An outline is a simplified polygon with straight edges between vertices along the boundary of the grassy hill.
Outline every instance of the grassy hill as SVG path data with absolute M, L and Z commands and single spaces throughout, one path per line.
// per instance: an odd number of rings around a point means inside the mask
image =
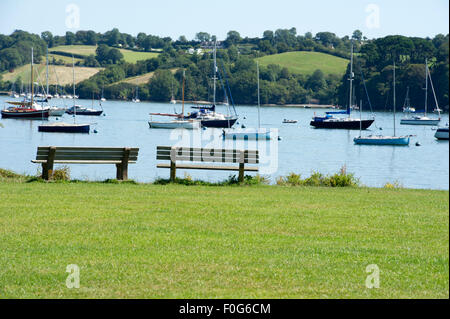
M 51 65 L 49 68 L 49 84 L 53 84 L 64 85 L 72 83 L 72 67 L 64 66 L 55 66 Z M 20 77 L 24 83 L 24 85 L 30 82 L 31 65 L 27 64 L 16 69 L 12 73 L 8 72 L 2 74 L 3 81 L 16 81 Z M 75 67 L 75 82 L 78 83 L 91 77 L 104 68 Z M 35 74 L 34 72 L 35 81 L 44 84 L 46 80 L 46 67 L 44 64 L 34 65 Z M 20 88 L 16 88 L 17 91 Z
M 65 46 L 61 46 L 55 47 L 50 49 L 49 52 L 55 52 L 59 51 L 86 56 L 91 55 L 95 55 L 97 46 L 81 45 L 69 45 Z M 124 49 L 118 49 L 124 56 L 124 61 L 131 63 L 135 63 L 140 60 L 144 60 L 152 58 L 158 56 L 158 53 L 150 52 L 138 52 L 130 50 Z
M 449 298 L 449 191 L 437 191 L 394 189 L 290 187 L 266 186 L 236 187 L 209 187 L 199 186 L 85 183 L 0 183 L 0 229 L 1 237 L 0 262 L 0 289 L 2 298 Z M 66 267 L 69 263 L 80 266 L 80 289 L 66 289 Z M 380 289 L 366 289 L 366 266 L 376 263 L 380 270 Z
M 262 57 L 257 59 L 260 63 L 262 65 L 266 66 L 270 64 L 276 64 L 288 68 L 290 72 L 300 74 L 311 75 L 315 70 L 319 69 L 326 74 L 331 74 L 344 75 L 349 61 L 349 60 L 319 52 L 298 51 L 296 52 L 289 52 Z

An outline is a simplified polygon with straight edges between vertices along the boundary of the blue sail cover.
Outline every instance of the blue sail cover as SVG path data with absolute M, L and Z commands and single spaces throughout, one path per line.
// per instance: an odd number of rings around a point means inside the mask
M 349 110 L 344 110 L 346 111 L 340 111 L 326 112 L 326 114 L 331 114 L 329 115 L 334 114 L 350 114 Z

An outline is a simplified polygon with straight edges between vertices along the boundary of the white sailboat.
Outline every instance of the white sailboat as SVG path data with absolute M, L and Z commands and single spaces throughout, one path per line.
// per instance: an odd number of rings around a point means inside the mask
M 152 117 L 148 123 L 150 128 L 169 129 L 175 129 L 179 128 L 188 129 L 195 129 L 200 128 L 200 121 L 192 119 L 182 119 L 184 116 L 184 100 L 185 80 L 185 70 L 183 73 L 182 97 L 182 113 L 176 116 L 180 119 L 169 121 L 152 121 Z M 161 115 L 156 113 L 151 113 L 151 115 Z
M 235 139 L 254 140 L 270 140 L 271 138 L 270 130 L 265 129 L 261 129 L 260 108 L 260 89 L 259 64 L 260 63 L 256 62 L 257 66 L 257 79 L 258 113 L 258 129 L 251 128 L 247 129 L 230 129 L 226 131 L 224 129 L 222 134 L 224 139 L 232 139 L 237 140 Z
M 440 110 L 436 96 L 433 84 L 429 70 L 427 60 L 425 62 L 425 82 L 426 84 L 425 89 L 425 93 L 424 116 L 416 116 L 403 118 L 401 121 L 401 125 L 430 125 L 435 126 L 439 124 L 440 120 Z M 439 118 L 429 118 L 427 115 L 428 93 L 428 78 L 430 81 L 436 105 L 436 110 L 438 113 Z
M 135 103 L 140 103 L 140 100 L 138 96 L 138 88 L 140 87 L 136 86 L 136 94 L 135 98 L 132 99 L 132 102 Z
M 393 116 L 394 132 L 393 136 L 371 135 L 364 137 L 362 135 L 362 127 L 360 127 L 360 136 L 354 139 L 354 143 L 358 145 L 380 145 L 403 146 L 408 146 L 410 142 L 410 136 L 396 136 L 396 92 L 395 88 L 396 84 L 395 63 L 394 60 L 393 77 Z M 360 103 L 360 119 L 362 116 L 362 103 Z

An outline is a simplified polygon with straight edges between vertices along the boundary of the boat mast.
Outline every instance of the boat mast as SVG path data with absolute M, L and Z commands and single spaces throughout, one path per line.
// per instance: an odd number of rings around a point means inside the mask
M 396 69 L 395 60 L 394 58 L 393 71 L 393 111 L 394 127 L 393 125 L 394 131 L 394 138 L 396 135 Z
M 360 101 L 360 107 L 359 105 L 360 113 L 360 138 L 362 135 L 362 98 Z
M 214 62 L 214 68 L 213 85 L 213 104 L 215 107 L 216 103 L 216 83 L 217 77 L 216 79 L 217 70 L 216 53 L 216 46 L 217 42 L 214 42 L 214 48 L 213 52 Z
M 47 94 L 46 98 L 47 100 L 49 93 L 49 66 L 48 51 L 48 47 L 47 45 L 46 60 L 46 96 Z
M 349 105 L 347 111 L 349 117 L 350 117 L 352 102 L 352 96 L 353 98 L 352 92 L 353 74 L 353 43 L 352 41 L 351 50 L 351 55 L 350 72 L 350 80 L 349 78 L 350 84 L 349 101 Z
M 75 98 L 76 100 L 75 95 L 76 97 L 75 92 L 75 79 L 74 62 L 74 58 L 72 54 L 73 70 L 73 99 L 74 103 L 73 101 L 74 117 L 74 121 L 75 123 L 76 115 L 76 105 Z
M 182 114 L 184 118 L 184 99 L 185 83 L 185 70 L 183 70 L 183 75 L 182 90 Z
M 258 107 L 258 129 L 260 129 L 260 124 L 261 126 L 260 119 L 260 84 L 259 67 L 259 63 L 258 61 L 256 62 L 257 66 L 257 83 Z
M 425 96 L 424 114 L 426 117 L 427 113 L 427 105 L 428 87 L 428 70 L 427 57 L 425 60 L 426 65 L 425 68 L 425 79 L 426 83 L 425 90 L 426 91 Z
M 34 98 L 34 94 L 33 71 L 33 46 L 31 49 L 31 107 L 33 106 Z
M 439 105 L 434 88 L 433 82 L 432 81 L 431 74 L 428 67 L 427 66 L 427 71 L 431 86 L 434 98 L 436 104 L 437 112 L 438 110 L 439 120 L 441 116 L 440 111 Z

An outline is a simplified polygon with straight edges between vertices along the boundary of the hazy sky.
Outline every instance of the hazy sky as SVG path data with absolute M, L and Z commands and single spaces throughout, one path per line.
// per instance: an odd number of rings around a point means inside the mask
M 140 32 L 162 36 L 169 36 L 175 39 L 184 34 L 189 39 L 194 38 L 196 32 L 203 31 L 216 35 L 222 40 L 230 29 L 240 31 L 241 36 L 260 37 L 265 30 L 296 27 L 299 35 L 309 31 L 314 34 L 323 31 L 331 31 L 339 36 L 350 35 L 356 29 L 360 29 L 368 39 L 393 34 L 398 34 L 410 36 L 431 37 L 439 33 L 447 34 L 449 29 L 449 0 L 334 0 L 224 0 L 220 1 L 208 0 L 149 0 L 145 1 L 133 0 L 57 0 L 0 0 L 0 33 L 9 34 L 16 29 L 37 33 L 48 30 L 54 34 L 63 35 L 66 31 L 89 30 L 104 32 L 116 27 L 121 31 L 135 35 Z

